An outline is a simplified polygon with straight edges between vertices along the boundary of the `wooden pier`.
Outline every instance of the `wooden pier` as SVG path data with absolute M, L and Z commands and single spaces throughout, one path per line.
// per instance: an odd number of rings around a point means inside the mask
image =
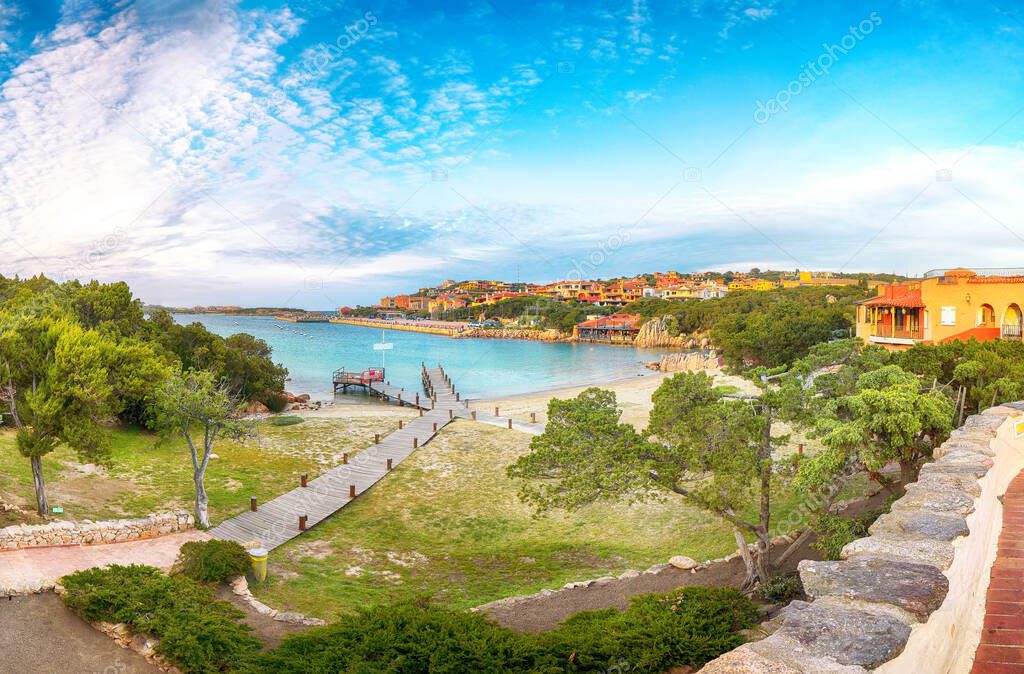
M 423 415 L 400 423 L 400 427 L 387 436 L 374 438 L 373 443 L 350 459 L 346 453 L 342 464 L 264 504 L 251 502 L 250 509 L 213 527 L 209 532 L 215 538 L 235 541 L 242 544 L 257 543 L 268 551 L 278 547 L 327 518 L 354 500 L 382 479 L 418 448 L 428 442 L 443 428 L 457 418 L 468 419 L 536 434 L 543 431 L 541 424 L 529 424 L 469 410 L 442 367 L 432 368 L 421 366 L 423 393 L 406 391 L 385 381 L 369 381 L 362 385 L 382 398 L 421 409 Z

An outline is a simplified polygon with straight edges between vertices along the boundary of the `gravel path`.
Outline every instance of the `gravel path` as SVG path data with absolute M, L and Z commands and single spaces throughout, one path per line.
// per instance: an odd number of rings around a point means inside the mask
M 134 652 L 122 648 L 67 609 L 55 594 L 41 594 L 0 599 L 0 671 L 24 674 L 155 674 L 160 671 Z

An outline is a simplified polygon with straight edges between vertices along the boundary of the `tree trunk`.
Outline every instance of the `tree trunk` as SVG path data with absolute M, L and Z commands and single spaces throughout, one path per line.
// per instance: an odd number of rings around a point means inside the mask
M 900 464 L 901 484 L 900 488 L 901 492 L 905 492 L 907 485 L 916 481 L 918 471 L 916 461 L 909 460 L 911 461 L 901 461 Z
M 756 576 L 759 583 L 763 583 L 767 581 L 769 577 L 769 570 L 771 546 L 770 538 L 764 533 L 759 532 L 757 540 L 757 552 L 754 559 Z
M 782 567 L 789 558 L 799 550 L 802 545 L 809 539 L 813 532 L 810 527 L 806 527 L 799 535 L 786 549 L 778 558 L 773 566 L 776 568 Z
M 208 498 L 204 483 L 204 470 L 199 470 L 194 473 L 195 493 L 195 517 L 197 525 L 203 528 L 209 528 L 210 524 L 208 513 Z
M 39 515 L 45 517 L 49 511 L 48 501 L 46 496 L 42 464 L 42 460 L 40 456 L 32 456 L 30 459 L 35 490 L 37 502 L 37 510 Z
M 753 560 L 742 532 L 738 529 L 734 529 L 734 535 L 737 545 L 737 549 L 744 563 L 746 571 L 746 576 L 742 584 L 741 589 L 745 590 L 753 588 L 757 582 L 757 573 L 754 560 Z

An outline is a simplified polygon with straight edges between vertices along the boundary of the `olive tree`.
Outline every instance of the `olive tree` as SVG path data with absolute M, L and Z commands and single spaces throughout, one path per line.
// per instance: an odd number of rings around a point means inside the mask
M 184 373 L 176 372 L 171 375 L 156 396 L 157 424 L 163 434 L 168 438 L 178 436 L 184 439 L 187 445 L 192 463 L 195 492 L 194 512 L 197 523 L 203 527 L 209 527 L 208 498 L 205 486 L 205 474 L 216 441 L 219 437 L 238 438 L 248 437 L 253 432 L 250 424 L 237 418 L 237 405 L 224 387 L 216 382 L 212 373 L 202 370 L 190 370 Z

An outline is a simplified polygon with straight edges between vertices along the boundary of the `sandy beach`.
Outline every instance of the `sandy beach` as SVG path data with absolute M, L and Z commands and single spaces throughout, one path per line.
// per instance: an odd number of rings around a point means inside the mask
M 537 422 L 546 422 L 548 401 L 553 398 L 564 399 L 574 397 L 586 389 L 594 386 L 615 392 L 617 400 L 623 412 L 622 420 L 639 428 L 645 427 L 652 407 L 651 396 L 669 374 L 652 371 L 647 374 L 600 384 L 593 384 L 511 396 L 491 398 L 473 402 L 470 407 L 491 412 L 496 405 L 502 416 L 510 416 L 517 420 L 530 421 L 530 413 L 535 413 Z M 751 382 L 740 377 L 726 374 L 719 369 L 706 371 L 715 379 L 716 385 L 732 385 L 744 393 L 754 393 L 758 390 Z
M 639 375 L 599 384 L 591 384 L 506 396 L 500 396 L 470 401 L 470 408 L 492 413 L 497 406 L 501 416 L 523 421 L 531 421 L 531 413 L 536 414 L 536 422 L 546 423 L 548 401 L 554 398 L 565 399 L 577 396 L 586 389 L 594 386 L 615 392 L 617 400 L 623 412 L 622 420 L 639 428 L 645 427 L 652 407 L 651 396 L 668 375 L 654 371 Z M 346 418 L 392 416 L 397 419 L 415 416 L 415 411 L 409 407 L 400 407 L 392 403 L 384 402 L 373 396 L 357 393 L 338 395 L 334 402 L 325 402 L 319 409 L 299 410 L 302 416 L 316 418 Z M 744 393 L 756 393 L 757 389 L 752 382 L 736 376 L 726 374 L 720 369 L 706 371 L 715 379 L 716 384 L 732 386 Z

